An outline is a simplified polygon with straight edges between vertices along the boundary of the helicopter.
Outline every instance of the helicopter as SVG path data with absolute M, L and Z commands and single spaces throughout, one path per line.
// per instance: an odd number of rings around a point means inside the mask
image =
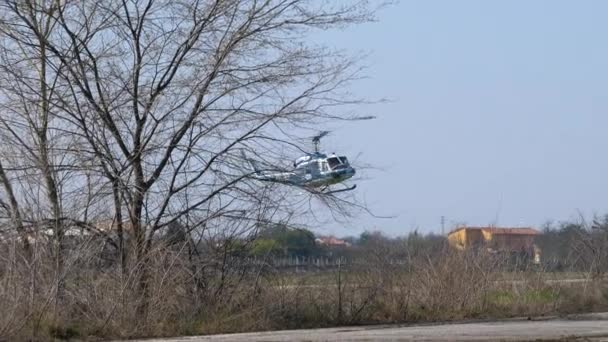
M 243 156 L 250 164 L 254 170 L 254 178 L 263 181 L 279 183 L 297 186 L 318 191 L 324 194 L 331 194 L 354 190 L 356 185 L 343 187 L 339 189 L 331 190 L 330 186 L 341 183 L 348 179 L 352 178 L 356 172 L 345 156 L 338 156 L 334 154 L 328 155 L 319 151 L 320 140 L 327 135 L 330 131 L 323 131 L 312 138 L 314 151 L 298 158 L 293 163 L 293 170 L 287 171 L 263 170 L 256 161 L 246 157 L 243 151 Z

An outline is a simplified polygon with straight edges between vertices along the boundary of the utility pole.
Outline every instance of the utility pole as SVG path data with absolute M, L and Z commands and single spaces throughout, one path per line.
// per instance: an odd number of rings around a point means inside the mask
M 441 216 L 441 235 L 444 236 L 445 234 L 445 216 Z

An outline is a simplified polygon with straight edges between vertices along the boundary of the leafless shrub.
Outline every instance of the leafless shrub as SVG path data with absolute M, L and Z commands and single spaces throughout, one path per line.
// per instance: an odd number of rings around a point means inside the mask
M 579 257 L 579 263 L 584 271 L 588 272 L 591 277 L 595 279 L 602 279 L 608 272 L 608 216 L 601 218 L 595 218 L 589 225 L 585 220 L 581 220 L 580 229 L 577 230 L 577 234 L 572 247 Z

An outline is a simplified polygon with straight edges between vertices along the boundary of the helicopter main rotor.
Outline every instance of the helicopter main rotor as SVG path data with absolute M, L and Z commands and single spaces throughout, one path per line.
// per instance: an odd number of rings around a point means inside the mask
M 312 138 L 313 146 L 314 144 L 314 149 L 315 153 L 319 153 L 319 146 L 321 138 L 325 137 L 326 136 L 331 132 L 327 131 L 322 131 L 317 135 Z

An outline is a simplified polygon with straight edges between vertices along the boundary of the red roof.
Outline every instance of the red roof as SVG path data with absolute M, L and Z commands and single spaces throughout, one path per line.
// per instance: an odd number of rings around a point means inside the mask
M 491 232 L 492 234 L 511 235 L 538 235 L 541 233 L 540 232 L 532 228 L 503 228 L 493 227 L 490 227 L 486 228 L 482 228 L 482 230 Z
M 315 240 L 320 244 L 332 246 L 351 246 L 349 245 L 351 244 L 344 240 L 338 239 L 332 236 L 328 236 L 330 237 L 320 237 Z
M 521 228 L 507 227 L 493 227 L 490 226 L 486 227 L 461 227 L 454 230 L 449 233 L 450 234 L 464 229 L 471 230 L 480 230 L 489 232 L 493 234 L 502 235 L 540 235 L 540 232 L 532 228 L 528 227 Z

